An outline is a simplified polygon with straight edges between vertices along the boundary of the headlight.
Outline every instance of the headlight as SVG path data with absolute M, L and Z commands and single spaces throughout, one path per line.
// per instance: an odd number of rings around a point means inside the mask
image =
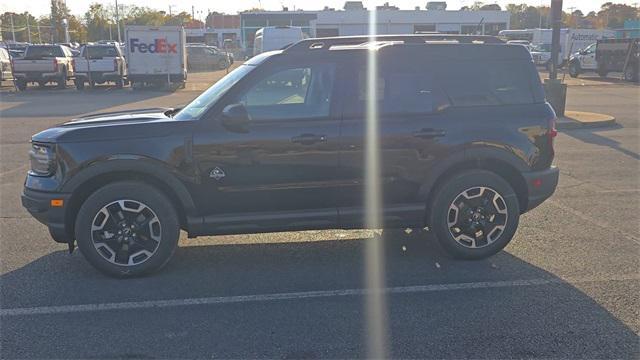
M 33 143 L 31 149 L 29 153 L 31 168 L 30 173 L 37 176 L 51 176 L 55 171 L 55 153 L 53 149 L 50 145 L 37 144 Z

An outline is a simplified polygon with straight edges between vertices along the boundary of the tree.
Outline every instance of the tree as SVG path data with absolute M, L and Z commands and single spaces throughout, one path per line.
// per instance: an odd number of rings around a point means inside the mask
M 500 11 L 503 9 L 497 4 L 488 4 L 480 7 L 479 10 L 485 10 L 496 11 Z
M 4 12 L 0 17 L 0 24 L 2 24 L 2 38 L 6 40 L 13 40 L 13 33 L 15 31 L 15 40 L 19 42 L 25 42 L 29 40 L 29 30 L 30 32 L 32 41 L 37 41 L 38 37 L 37 28 L 37 19 L 28 12 L 20 13 L 20 14 L 12 12 Z M 13 18 L 13 31 L 12 31 L 11 22 Z
M 615 4 L 611 2 L 607 2 L 602 5 L 600 10 L 597 14 L 598 18 L 601 19 L 600 23 L 604 26 L 610 28 L 623 28 L 625 20 L 634 19 L 638 20 L 638 12 L 636 8 L 632 6 L 624 4 Z

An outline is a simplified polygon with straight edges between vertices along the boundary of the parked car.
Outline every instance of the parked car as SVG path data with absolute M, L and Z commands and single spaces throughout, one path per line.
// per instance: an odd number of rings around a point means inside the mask
M 13 79 L 11 60 L 9 53 L 5 48 L 0 48 L 0 83 L 6 81 L 12 81 Z
M 212 46 L 190 45 L 186 47 L 187 51 L 187 66 L 188 70 L 201 70 L 222 69 L 226 69 L 231 63 L 231 59 L 228 53 L 223 52 Z
M 636 38 L 628 38 L 624 39 L 609 39 L 597 41 L 595 58 L 596 58 L 598 74 L 602 77 L 606 77 L 609 72 L 622 72 L 625 80 L 630 81 L 638 81 L 640 77 L 639 73 L 640 69 L 640 39 Z
M 44 131 L 31 137 L 31 167 L 25 180 L 22 204 L 36 219 L 47 225 L 54 240 L 73 247 L 76 242 L 85 258 L 98 269 L 111 276 L 128 277 L 156 271 L 169 261 L 176 248 L 181 228 L 191 236 L 337 228 L 365 228 L 366 147 L 368 95 L 366 59 L 373 50 L 378 58 L 376 102 L 378 106 L 380 210 L 385 228 L 429 228 L 450 255 L 465 259 L 482 259 L 500 251 L 514 237 L 521 214 L 543 203 L 556 189 L 559 172 L 552 164 L 554 156 L 555 113 L 546 100 L 537 72 L 525 47 L 504 44 L 494 37 L 450 35 L 379 36 L 375 47 L 363 46 L 370 40 L 366 37 L 328 38 L 303 40 L 285 50 L 263 53 L 239 66 L 182 109 L 148 109 L 91 115 Z
M 101 84 L 107 82 L 114 82 L 118 88 L 123 87 L 127 76 L 127 65 L 122 52 L 119 46 L 115 44 L 105 45 L 99 44 L 83 46 L 80 51 L 80 55 L 74 59 L 75 69 L 75 85 L 78 90 L 83 90 L 86 81 L 93 87 L 97 84 Z
M 13 59 L 13 70 L 17 88 L 20 90 L 26 89 L 27 83 L 32 82 L 38 83 L 41 87 L 50 82 L 56 82 L 59 88 L 65 88 L 68 80 L 74 78 L 74 71 L 72 63 L 73 58 L 70 49 L 62 45 L 29 45 L 26 50 L 23 58 Z

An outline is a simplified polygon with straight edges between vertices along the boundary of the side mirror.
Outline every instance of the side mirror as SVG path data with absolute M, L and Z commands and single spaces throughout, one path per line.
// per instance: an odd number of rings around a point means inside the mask
M 587 52 L 583 50 L 582 50 L 578 52 L 580 53 L 578 54 L 583 55 L 587 55 Z
M 250 117 L 244 105 L 238 103 L 236 104 L 231 104 L 225 107 L 222 112 L 222 124 L 228 129 L 232 131 L 245 133 L 249 131 L 247 126 L 251 123 Z

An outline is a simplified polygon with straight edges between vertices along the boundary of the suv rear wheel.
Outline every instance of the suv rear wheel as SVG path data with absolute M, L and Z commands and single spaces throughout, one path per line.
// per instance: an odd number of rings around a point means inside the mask
M 436 196 L 430 209 L 430 224 L 441 246 L 453 257 L 463 259 L 481 259 L 492 255 L 503 249 L 510 241 L 514 235 L 518 225 L 520 211 L 517 197 L 511 186 L 501 177 L 494 173 L 483 170 L 472 170 L 459 173 L 452 177 L 436 190 Z
M 126 181 L 107 185 L 93 193 L 84 203 L 79 211 L 75 227 L 75 234 L 79 249 L 91 265 L 108 275 L 116 277 L 131 277 L 145 274 L 158 270 L 170 260 L 176 248 L 179 237 L 179 221 L 175 210 L 166 196 L 151 186 L 142 183 Z

